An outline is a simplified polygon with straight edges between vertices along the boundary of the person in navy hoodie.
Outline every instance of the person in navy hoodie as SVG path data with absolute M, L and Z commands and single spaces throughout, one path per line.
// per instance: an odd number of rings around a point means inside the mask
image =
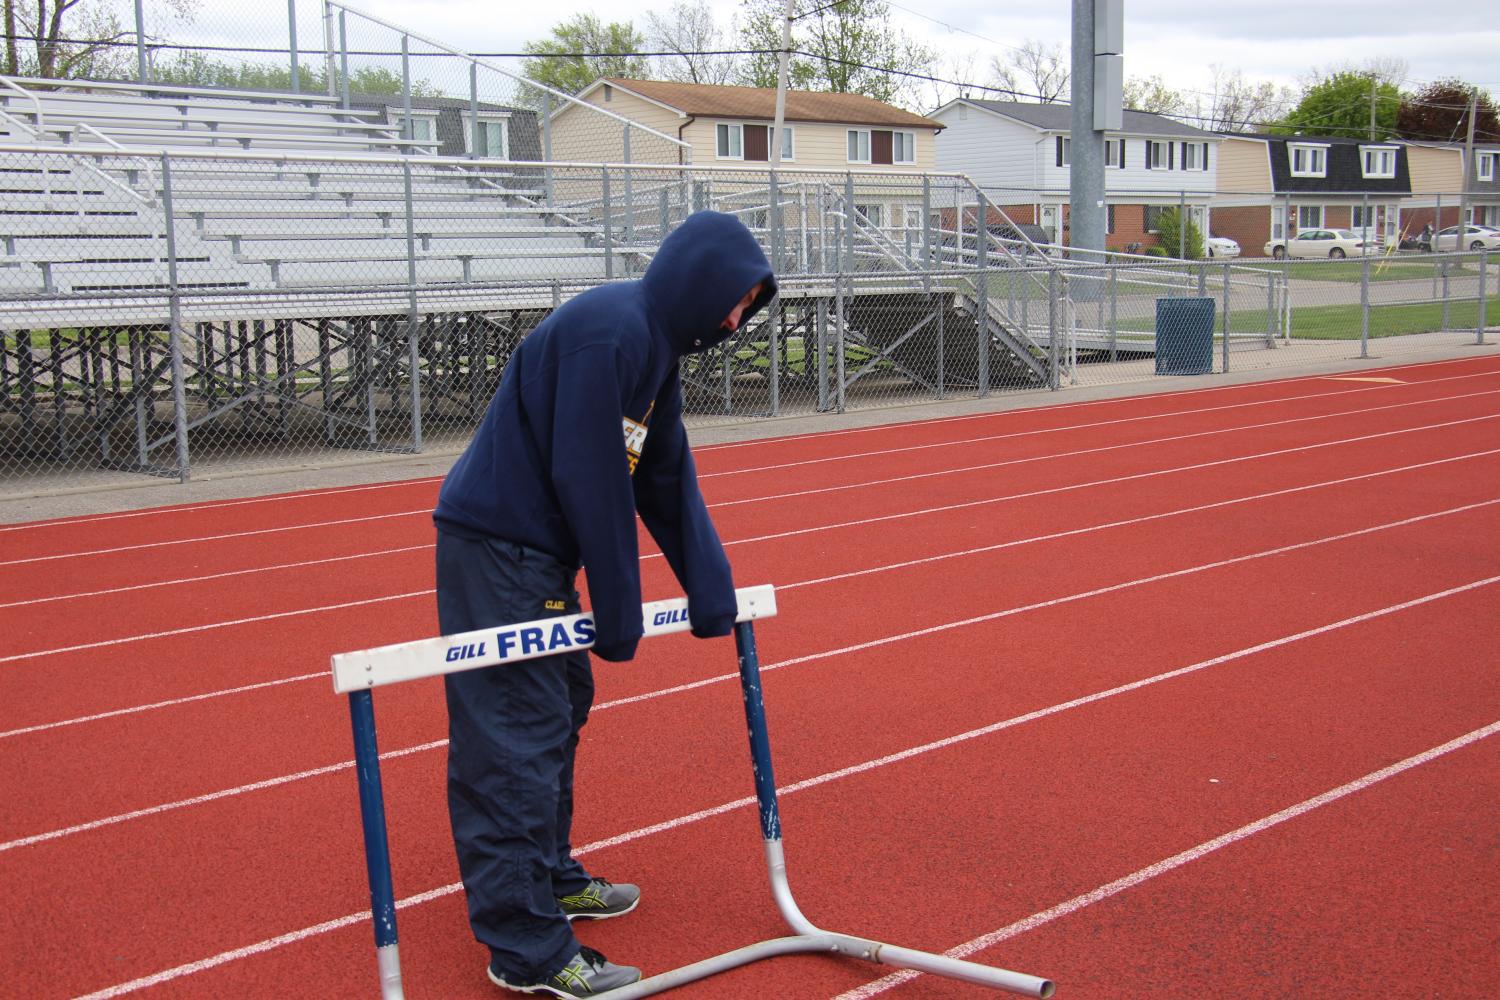
M 720 344 L 772 299 L 778 289 L 770 266 L 750 231 L 732 215 L 698 211 L 666 237 L 641 280 L 597 286 L 559 307 L 518 345 L 473 440 L 443 481 L 435 511 L 437 600 L 441 632 L 449 634 L 580 612 L 575 573 L 585 567 L 595 627 L 594 653 L 607 661 L 630 661 L 643 631 L 636 516 L 646 525 L 688 597 L 691 631 L 701 639 L 732 632 L 738 604 L 727 557 L 702 499 L 682 419 L 679 358 Z M 488 977 L 501 987 L 565 997 L 590 996 L 640 979 L 639 970 L 609 962 L 577 941 L 569 921 L 618 916 L 636 907 L 639 889 L 593 877 L 571 855 L 574 753 L 593 701 L 593 682 L 588 653 L 576 650 L 518 663 L 446 675 L 449 720 L 448 795 L 451 822 L 473 933 L 491 952 Z

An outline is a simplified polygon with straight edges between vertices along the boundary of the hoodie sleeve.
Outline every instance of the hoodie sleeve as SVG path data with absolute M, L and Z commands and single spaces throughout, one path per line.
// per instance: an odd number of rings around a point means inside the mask
M 550 463 L 552 478 L 563 516 L 575 535 L 586 574 L 596 630 L 595 654 L 609 661 L 631 660 L 643 631 L 637 535 L 632 487 L 622 429 L 622 385 L 635 377 L 626 359 L 610 346 L 596 345 L 573 352 L 562 359 L 568 391 L 556 395 Z
M 682 404 L 680 382 L 674 373 L 659 399 L 656 417 L 634 478 L 636 505 L 642 520 L 659 546 L 688 598 L 692 633 L 702 639 L 731 633 L 737 612 L 737 601 L 729 562 L 698 487 L 695 466 L 681 417 Z

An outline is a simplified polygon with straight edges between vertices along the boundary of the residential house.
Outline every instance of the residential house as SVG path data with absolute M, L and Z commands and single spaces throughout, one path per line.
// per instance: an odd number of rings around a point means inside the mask
M 1396 141 L 1371 141 L 1345 137 L 1248 135 L 1223 135 L 1220 165 L 1220 191 L 1214 199 L 1214 233 L 1237 240 L 1246 256 L 1262 256 L 1265 244 L 1286 239 L 1307 228 L 1347 228 L 1381 242 L 1395 243 L 1412 221 L 1402 216 L 1414 190 L 1407 144 Z
M 1040 104 L 959 98 L 934 111 L 931 117 L 945 126 L 936 139 L 938 169 L 967 174 L 1013 222 L 1039 224 L 1054 242 L 1067 243 L 1067 205 L 1070 200 L 1071 106 L 1062 104 Z M 1157 220 L 1163 211 L 1183 208 L 1206 235 L 1210 229 L 1209 205 L 1217 185 L 1220 136 L 1155 114 L 1126 110 L 1120 130 L 1106 133 L 1106 247 L 1115 250 L 1149 247 L 1157 241 Z
M 856 205 L 872 224 L 889 228 L 921 227 L 921 186 L 917 182 L 885 186 L 869 184 L 871 174 L 915 174 L 935 169 L 934 137 L 943 127 L 940 123 L 862 95 L 791 90 L 785 94 L 780 160 L 788 171 L 814 168 L 856 172 Z M 696 167 L 769 165 L 776 104 L 776 89 L 612 78 L 600 78 L 578 95 L 580 100 L 687 143 L 687 151 L 674 151 Z M 585 121 L 585 110 L 569 104 L 553 112 L 550 129 L 552 160 L 597 162 L 600 158 L 597 123 Z
M 423 141 L 436 141 L 438 155 L 460 157 L 473 156 L 505 160 L 541 160 L 542 151 L 537 112 L 529 110 L 482 102 L 478 102 L 477 148 L 473 109 L 469 100 L 460 98 L 413 96 L 411 100 L 411 138 Z M 351 108 L 362 110 L 383 109 L 390 131 L 400 133 L 406 120 L 402 95 L 355 95 L 350 100 Z

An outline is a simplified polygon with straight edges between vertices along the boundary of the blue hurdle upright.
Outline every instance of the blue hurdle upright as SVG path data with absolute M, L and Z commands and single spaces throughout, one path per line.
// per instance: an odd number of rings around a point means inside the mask
M 404 1000 L 399 961 L 394 898 L 371 691 L 376 686 L 482 667 L 513 663 L 593 644 L 593 617 L 585 613 L 336 655 L 331 659 L 335 691 L 349 697 L 382 1000 Z M 735 638 L 762 835 L 774 902 L 794 934 L 752 944 L 607 992 L 612 1000 L 635 1000 L 767 958 L 796 953 L 838 954 L 875 963 L 920 971 L 1033 997 L 1051 997 L 1055 985 L 1047 979 L 817 928 L 801 913 L 789 888 L 753 625 L 754 620 L 776 615 L 774 588 L 763 586 L 739 590 Z M 646 637 L 689 630 L 685 598 L 645 604 L 642 609 Z

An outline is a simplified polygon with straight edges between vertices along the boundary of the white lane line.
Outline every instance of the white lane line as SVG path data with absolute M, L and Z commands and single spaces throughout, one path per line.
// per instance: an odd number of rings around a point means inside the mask
M 0 844 L 0 853 L 104 827 L 235 796 L 263 790 L 352 768 L 355 763 L 351 760 L 247 784 L 141 809 L 14 840 Z M 380 754 L 382 760 L 415 754 L 447 745 L 447 739 Z
M 1450 753 L 1478 742 L 1500 732 L 1500 721 L 1476 730 L 1233 830 L 1104 885 L 950 949 L 943 954 L 955 958 L 965 958 L 1004 941 L 1058 920 L 1241 841 Z M 838 995 L 834 1000 L 866 1000 L 921 975 L 916 971 L 904 970 Z
M 1232 464 L 1382 438 L 1405 433 L 1437 429 L 1446 425 L 1429 425 L 1417 428 L 1411 428 L 1328 442 L 1276 450 L 1104 479 L 921 509 L 914 511 L 876 516 L 818 526 L 794 529 L 723 542 L 726 547 L 830 531 L 843 528 L 856 527 L 908 518 L 1064 493 Z M 1492 419 L 1487 416 L 1454 422 L 1460 424 Z M 658 553 L 644 558 L 661 558 Z
M 1363 408 L 1335 413 L 1286 419 L 1071 451 L 1046 454 L 929 472 L 707 504 L 710 510 L 838 492 L 1067 458 L 1268 428 L 1500 394 L 1500 390 L 1486 390 L 1472 393 Z M 220 534 L 2 561 L 0 567 L 79 557 L 85 557 L 173 545 L 222 540 L 430 513 L 427 508 L 417 510 Z M 1500 414 L 1486 414 L 1480 416 L 1384 432 L 1222 460 L 1228 462 L 1363 441 L 1395 434 L 1410 433 L 1496 419 L 1500 419 Z M 1213 463 L 1182 468 L 1207 467 Z M 1141 474 L 1162 474 L 1176 470 Z M 1126 478 L 1101 482 L 1127 481 Z
M 1398 527 L 1500 504 L 1500 497 L 1478 503 L 1310 541 L 1146 577 L 1049 600 L 783 660 L 761 667 L 762 674 L 803 663 L 818 661 L 984 623 L 1154 583 Z M 1164 674 L 1145 682 L 1134 682 L 1106 692 L 1107 696 L 1305 638 L 1494 582 L 1498 577 L 1424 597 L 1263 644 Z M 262 782 L 102 819 L 0 845 L 0 852 L 29 843 L 36 843 L 73 833 L 270 786 Z M 605 702 L 593 707 L 595 713 L 685 692 L 738 679 L 738 673 L 728 673 L 664 689 Z M 305 772 L 309 776 L 352 766 L 352 761 Z M 1064 704 L 1063 708 L 1084 704 L 1101 696 L 1092 696 Z M 1059 709 L 1049 709 L 1020 718 L 1027 722 Z M 425 749 L 446 746 L 447 740 L 422 745 Z M 272 779 L 271 785 L 297 779 L 295 775 L 285 779 Z M 400 756 L 422 748 L 410 748 L 394 752 Z
M 39 724 L 11 730 L 0 733 L 0 739 L 23 735 L 166 708 L 289 684 L 318 679 L 326 680 L 330 677 L 327 669 L 316 672 L 208 692 L 140 705 L 107 711 L 60 721 Z
M 1495 454 L 1499 449 L 1495 449 L 1331 480 L 1164 512 L 1016 540 L 994 545 L 963 550 L 823 578 L 780 585 L 779 589 L 787 590 L 820 582 L 824 582 L 946 559 L 959 557 L 1095 531 L 1147 522 L 1173 516 L 1185 515 L 1204 510 L 1380 477 L 1469 459 L 1486 457 Z M 157 638 L 188 632 L 249 623 L 262 619 L 251 618 L 191 627 L 173 631 L 107 640 L 83 646 L 73 646 L 13 655 L 0 659 L 0 663 L 15 660 L 34 658 L 103 645 L 120 644 Z M 812 531 L 822 531 L 851 525 L 915 515 L 913 514 L 889 516 L 827 526 L 815 529 L 805 529 L 725 543 L 726 547 Z M 283 617 L 403 598 L 429 595 L 435 591 L 428 589 L 412 593 L 320 608 L 303 609 L 266 617 Z M 95 716 L 40 725 L 0 733 L 0 738 L 88 721 Z M 135 709 L 123 709 L 105 715 L 127 714 L 133 711 L 175 705 L 178 701 L 165 701 Z M 1011 498 L 1007 497 L 956 505 L 960 507 L 997 502 Z M 226 691 L 194 696 L 184 702 L 233 692 Z M 954 509 L 950 506 L 919 511 L 914 514 Z M 1059 492 L 1079 487 L 1066 487 L 1039 493 Z M 657 554 L 643 557 L 643 561 L 661 557 Z M 1116 480 L 1100 481 L 1108 484 Z M 1021 494 L 1027 496 L 1040 494 Z
M 1487 390 L 1439 399 L 1390 404 L 1333 414 L 1291 418 L 1095 447 L 1016 458 L 981 464 L 829 486 L 764 496 L 710 503 L 707 507 L 714 509 L 825 494 L 932 478 L 1105 453 L 1278 427 L 1423 405 L 1432 402 L 1443 402 L 1500 394 L 1500 390 Z M 1500 415 L 1494 413 L 1426 426 L 1431 428 L 1497 419 Z M 1403 428 L 1362 437 L 1346 438 L 1342 442 L 1352 442 L 1395 433 L 1406 433 L 1423 428 Z M 1324 446 L 1330 442 L 1321 442 L 1302 448 Z
M 417 515 L 431 515 L 431 507 L 421 509 L 276 527 L 167 540 L 98 549 L 55 554 L 0 561 L 0 567 L 110 554 L 202 542 L 212 542 L 266 535 L 311 528 L 321 528 L 363 523 Z
M 780 787 L 779 797 L 897 763 L 1068 710 L 1311 637 L 1497 583 L 1500 576 L 1474 582 L 1282 638 L 1034 712 Z M 365 910 L 277 936 L 88 994 L 79 1000 L 105 1000 L 178 979 L 369 920 L 371 915 Z M 1243 839 L 1259 829 L 1245 832 L 1249 827 L 1266 828 L 1493 734 L 1500 726 L 1494 723 L 1270 816 L 1215 839 L 1177 856 L 1142 871 L 1151 871 L 1180 858 L 1173 867 L 1178 867 L 1229 842 L 1225 838 Z M 574 850 L 580 856 L 676 829 L 755 804 L 755 798 L 742 798 L 595 842 Z M 453 883 L 398 900 L 396 909 L 405 909 L 457 893 L 462 883 Z M 1062 915 L 1056 906 L 1010 926 L 1017 927 L 1031 921 L 1045 922 Z M 1094 892 L 1101 892 L 1126 880 L 1119 880 Z M 1075 899 L 1085 901 L 1092 893 Z M 1068 910 L 1074 912 L 1087 902 Z
M 119 638 L 72 645 L 44 651 L 16 654 L 0 657 L 0 663 L 84 650 L 107 647 L 160 638 L 207 631 L 234 626 L 357 607 L 430 595 L 435 592 L 431 589 L 417 591 L 320 606 L 304 608 L 238 619 L 185 627 Z
M 0 604 L 0 610 L 59 601 L 65 601 L 111 595 L 168 586 L 183 585 L 252 574 L 304 568 L 321 565 L 433 549 L 432 544 L 421 544 L 358 553 L 354 554 L 222 572 L 98 590 L 35 598 Z
M 1149 400 L 1171 400 L 1269 386 L 1293 386 L 1304 383 L 1322 383 L 1327 376 L 1317 375 L 1282 379 L 1260 383 L 1214 386 L 1188 390 L 1173 390 L 1111 398 L 1052 404 L 1043 403 L 1035 406 L 999 412 L 986 412 L 845 429 L 804 433 L 726 443 L 700 448 L 694 447 L 694 451 L 739 449 L 801 441 L 813 438 L 834 438 L 891 431 L 894 427 L 912 427 L 987 420 L 1003 417 L 1104 407 L 1112 404 L 1131 403 Z M 1369 370 L 1373 372 L 1408 370 L 1472 364 L 1474 359 L 1450 359 L 1445 361 L 1417 363 Z M 1496 369 L 1423 380 L 1419 385 L 1500 374 Z M 1281 401 L 1344 395 L 1346 391 L 1327 391 L 1296 397 L 1278 397 Z M 1190 414 L 1198 410 L 1185 410 L 1182 414 Z
M 1034 437 L 1077 430 L 1094 429 L 1175 417 L 1192 416 L 1283 403 L 1341 397 L 1356 392 L 1364 392 L 1388 389 L 1390 385 L 1380 385 L 1346 392 L 1323 392 L 1266 400 L 1256 400 L 1222 405 L 1131 416 L 1027 430 L 868 451 L 710 473 L 699 472 L 700 480 L 814 465 L 950 447 L 963 447 L 996 441 Z M 1447 377 L 1418 383 L 1398 383 L 1402 385 L 1414 386 L 1500 375 L 1499 371 Z
M 321 489 L 238 499 L 231 499 L 184 506 L 154 507 L 138 510 L 0 526 L 0 533 L 55 528 L 64 528 L 82 524 L 153 516 L 172 515 L 198 511 L 306 499 L 313 499 L 341 494 L 412 487 L 441 482 L 442 477 L 426 477 L 420 479 L 378 483 L 339 488 Z
M 1246 385 L 1229 385 L 1163 393 L 1030 407 L 1018 410 L 971 414 L 832 431 L 824 431 L 694 447 L 695 454 L 768 446 L 793 441 L 887 432 L 902 428 L 951 423 L 1000 420 L 1020 414 L 1032 414 L 1124 404 L 1139 400 L 1169 397 L 1174 400 L 1197 395 L 1251 389 Z M 424 486 L 443 481 L 441 476 L 208 502 L 194 505 L 163 507 L 0 526 L 0 533 L 55 528 L 104 521 L 177 514 L 246 505 L 274 503 L 350 493 Z M 1186 416 L 1228 408 L 1340 396 L 1390 387 L 1374 386 L 1252 401 L 1223 407 L 1214 406 L 1056 428 L 1040 428 L 1030 433 L 1042 433 L 1166 416 Z M 1395 371 L 1471 363 L 1471 358 L 1379 368 L 1371 371 Z M 1429 379 L 1407 385 L 1421 385 L 1497 375 L 1500 371 L 1484 371 Z M 1306 376 L 1255 385 L 1286 385 L 1327 380 L 1328 376 Z M 720 473 L 702 474 L 700 478 L 758 470 L 737 470 Z M 834 456 L 827 460 L 840 460 L 872 453 L 860 453 L 849 456 Z

